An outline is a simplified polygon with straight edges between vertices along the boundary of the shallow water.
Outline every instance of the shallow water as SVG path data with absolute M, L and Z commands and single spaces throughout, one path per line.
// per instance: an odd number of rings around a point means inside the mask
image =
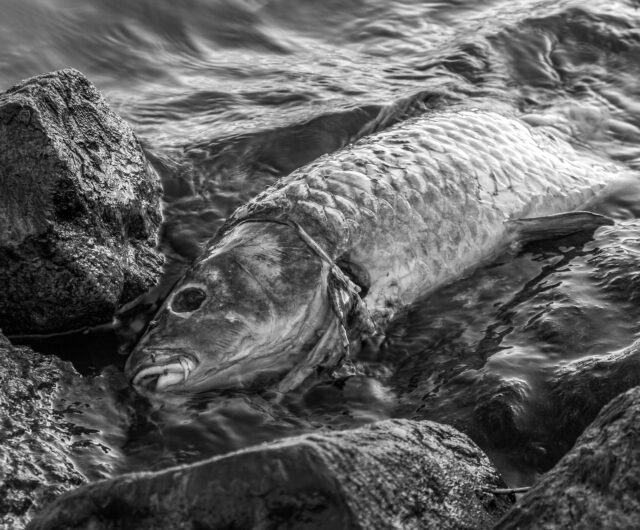
M 236 1 L 0 0 L 0 90 L 34 74 L 67 66 L 81 70 L 99 87 L 114 110 L 130 121 L 162 178 L 165 192 L 165 220 L 161 242 L 169 258 L 168 277 L 189 263 L 232 210 L 282 175 L 369 132 L 429 109 L 434 98 L 516 109 L 533 125 L 550 124 L 573 132 L 580 142 L 635 169 L 640 165 L 640 13 L 635 2 L 538 2 L 534 1 L 446 2 L 360 0 L 352 2 L 297 0 L 252 0 Z M 341 428 L 395 416 L 448 421 L 468 432 L 489 452 L 512 484 L 528 484 L 566 449 L 551 447 L 555 421 L 544 406 L 552 398 L 546 385 L 561 365 L 590 356 L 604 356 L 633 344 L 639 333 L 635 272 L 640 248 L 637 233 L 640 187 L 629 181 L 599 207 L 620 221 L 615 228 L 527 247 L 421 301 L 396 320 L 381 348 L 364 352 L 357 363 L 359 375 L 332 381 L 319 381 L 280 400 L 269 394 L 222 393 L 148 401 L 127 389 L 120 375 L 123 359 L 115 353 L 114 337 L 107 333 L 35 342 L 35 347 L 72 359 L 81 371 L 99 382 L 73 398 L 86 404 L 67 417 L 102 441 L 102 452 L 77 452 L 78 463 L 90 478 L 193 461 L 259 442 L 323 427 Z M 517 408 L 526 442 L 504 439 L 506 430 L 479 424 L 479 401 L 502 395 L 501 406 Z M 604 252 L 618 257 L 607 262 L 606 275 L 599 258 Z

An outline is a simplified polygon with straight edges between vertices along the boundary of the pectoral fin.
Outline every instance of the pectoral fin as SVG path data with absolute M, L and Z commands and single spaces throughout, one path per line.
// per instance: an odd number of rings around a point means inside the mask
M 614 221 L 610 218 L 602 215 L 584 211 L 570 212 L 542 217 L 519 219 L 506 222 L 513 233 L 514 242 L 525 243 L 532 241 L 557 238 L 584 231 L 591 231 L 603 225 L 613 225 Z

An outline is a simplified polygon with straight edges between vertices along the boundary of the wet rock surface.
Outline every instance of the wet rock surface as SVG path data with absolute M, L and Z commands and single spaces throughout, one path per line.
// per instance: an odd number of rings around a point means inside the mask
M 117 438 L 118 423 L 124 421 L 123 414 L 114 411 L 110 414 L 112 433 L 106 437 L 93 427 L 89 418 L 81 419 L 91 407 L 81 396 L 93 395 L 96 401 L 95 407 L 114 390 L 106 390 L 107 375 L 90 382 L 81 377 L 70 364 L 54 356 L 44 356 L 26 347 L 15 347 L 0 333 L 0 450 L 0 529 L 21 529 L 34 513 L 61 493 L 88 481 L 111 476 L 117 454 L 110 446 L 117 443 L 109 438 Z M 92 465 L 96 455 L 100 456 L 98 464 Z
M 555 529 L 566 528 L 589 529 L 593 528 L 624 529 L 637 528 L 640 520 L 640 436 L 640 387 L 636 387 L 612 400 L 600 413 L 595 420 L 579 438 L 571 451 L 527 493 L 507 515 L 495 526 L 496 530 L 524 529 Z
M 67 448 L 60 444 L 57 435 L 57 419 L 53 413 L 52 395 L 55 391 L 61 378 L 78 376 L 70 365 L 54 357 L 46 358 L 25 347 L 14 348 L 4 337 L 0 336 L 0 354 L 2 369 L 0 373 L 0 415 L 2 427 L 0 434 L 0 457 L 2 473 L 0 483 L 0 528 L 17 528 L 25 523 L 30 512 L 51 500 L 60 493 L 87 481 L 76 467 L 68 454 Z
M 0 263 L 0 324 L 7 335 L 27 333 L 49 333 L 109 322 L 117 306 L 144 292 L 157 281 L 163 259 L 155 248 L 157 232 L 161 218 L 159 206 L 160 192 L 157 175 L 147 162 L 138 141 L 128 125 L 111 111 L 97 89 L 77 70 L 65 69 L 26 80 L 0 95 Z
M 489 528 L 511 505 L 511 498 L 486 491 L 501 487 L 502 482 L 489 460 L 468 438 L 449 427 L 429 422 L 414 422 L 406 420 L 387 420 L 358 429 L 300 436 L 251 448 L 191 465 L 173 468 L 161 472 L 132 474 L 89 485 L 62 496 L 34 519 L 29 529 L 78 528 L 406 528 L 468 529 Z
M 461 374 L 448 382 L 440 398 L 449 400 L 457 412 L 450 416 L 432 410 L 425 415 L 450 424 L 467 434 L 490 454 L 515 454 L 519 460 L 541 471 L 551 468 L 572 446 L 577 438 L 610 400 L 621 393 L 640 384 L 640 342 L 622 351 L 603 356 L 593 356 L 559 366 L 548 379 L 536 382 L 526 382 L 519 379 L 503 377 L 486 369 Z M 462 392 L 470 387 L 472 392 Z

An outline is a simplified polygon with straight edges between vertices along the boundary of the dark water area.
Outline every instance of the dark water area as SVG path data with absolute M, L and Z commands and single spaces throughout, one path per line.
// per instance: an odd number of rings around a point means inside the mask
M 640 17 L 637 2 L 463 1 L 363 0 L 348 2 L 297 0 L 249 0 L 239 1 L 0 0 L 0 90 L 36 73 L 72 66 L 84 72 L 100 89 L 113 109 L 131 123 L 163 181 L 165 206 L 161 245 L 168 257 L 166 285 L 196 256 L 230 212 L 281 176 L 364 135 L 436 106 L 458 101 L 516 113 L 535 126 L 551 125 L 572 133 L 579 143 L 634 169 L 640 168 Z M 559 240 L 527 245 L 419 302 L 395 319 L 382 346 L 365 349 L 355 364 L 355 374 L 332 380 L 317 380 L 284 397 L 269 393 L 229 392 L 145 399 L 128 388 L 121 374 L 123 358 L 116 353 L 115 337 L 109 332 L 27 341 L 38 349 L 69 359 L 95 384 L 69 391 L 83 404 L 67 418 L 103 441 L 103 453 L 78 456 L 80 467 L 92 478 L 189 462 L 264 441 L 322 428 L 344 428 L 394 416 L 447 421 L 471 435 L 487 450 L 512 485 L 529 484 L 570 446 L 573 433 L 567 432 L 564 446 L 553 413 L 553 381 L 559 370 L 589 357 L 605 357 L 631 346 L 639 335 L 640 186 L 629 181 L 597 207 L 617 220 L 616 226 Z M 494 411 L 513 410 L 518 428 L 506 426 Z

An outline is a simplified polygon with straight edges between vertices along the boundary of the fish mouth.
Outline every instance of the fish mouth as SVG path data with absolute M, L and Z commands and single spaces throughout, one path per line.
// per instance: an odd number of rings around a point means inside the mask
M 171 387 L 184 384 L 198 364 L 198 360 L 192 355 L 184 352 L 176 353 L 175 352 L 169 353 L 155 350 L 150 354 L 151 360 L 138 367 L 130 378 L 132 386 L 137 388 L 156 392 L 163 391 Z

